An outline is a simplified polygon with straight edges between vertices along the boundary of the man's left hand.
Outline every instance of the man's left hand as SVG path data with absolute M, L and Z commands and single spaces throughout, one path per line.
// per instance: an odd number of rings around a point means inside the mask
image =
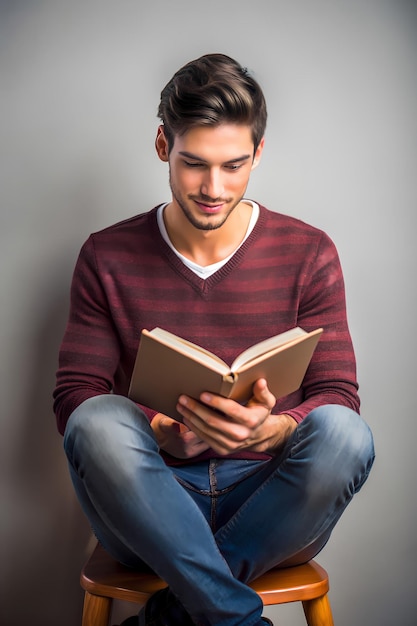
M 224 455 L 243 450 L 248 450 L 273 454 L 283 446 L 297 425 L 294 419 L 284 414 L 272 415 L 271 412 L 277 400 L 269 390 L 265 379 L 259 379 L 253 386 L 253 398 L 244 406 L 232 400 L 208 393 L 203 393 L 200 398 L 200 402 L 186 396 L 180 396 L 177 408 L 183 417 L 184 423 L 199 437 L 219 454 Z

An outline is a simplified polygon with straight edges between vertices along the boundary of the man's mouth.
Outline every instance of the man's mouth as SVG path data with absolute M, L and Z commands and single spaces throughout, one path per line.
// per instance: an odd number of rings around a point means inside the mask
M 194 201 L 200 209 L 201 210 L 206 213 L 215 213 L 220 211 L 227 201 L 226 200 L 216 201 L 215 203 L 211 203 L 203 200 L 194 199 Z

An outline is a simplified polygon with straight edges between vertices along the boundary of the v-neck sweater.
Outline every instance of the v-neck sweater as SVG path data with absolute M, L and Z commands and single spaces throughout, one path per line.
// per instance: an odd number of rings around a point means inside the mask
M 273 413 L 287 413 L 300 423 L 312 409 L 323 404 L 342 404 L 359 412 L 355 359 L 346 317 L 344 281 L 337 251 L 331 239 L 322 231 L 295 218 L 269 210 L 260 205 L 259 218 L 250 235 L 227 262 L 214 274 L 203 280 L 186 267 L 161 236 L 156 217 L 158 207 L 92 234 L 81 249 L 73 275 L 69 318 L 60 351 L 54 406 L 59 431 L 63 433 L 71 413 L 86 399 L 98 395 L 112 393 L 126 396 L 142 329 L 163 328 L 212 351 L 229 364 L 245 349 L 257 342 L 297 326 L 309 331 L 322 326 L 324 330 L 300 390 L 278 400 Z M 265 454 L 239 453 L 238 458 L 265 458 Z M 152 407 L 142 407 L 150 420 L 156 414 Z M 214 451 L 208 451 L 191 462 L 215 456 Z M 179 461 L 167 457 L 168 464 Z

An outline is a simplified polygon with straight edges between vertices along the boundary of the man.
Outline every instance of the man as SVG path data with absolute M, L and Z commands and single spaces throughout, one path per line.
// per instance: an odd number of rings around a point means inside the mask
M 269 210 L 244 197 L 251 171 L 259 164 L 264 145 L 266 107 L 261 88 L 238 63 L 222 54 L 203 56 L 180 69 L 161 93 L 156 148 L 159 158 L 169 165 L 172 201 L 92 235 L 82 248 L 73 277 L 70 317 L 61 349 L 54 405 L 78 498 L 100 542 L 116 559 L 134 568 L 151 567 L 169 586 L 151 598 L 138 615 L 128 619 L 125 624 L 255 626 L 269 622 L 262 615 L 262 602 L 246 583 L 273 566 L 289 566 L 309 560 L 321 550 L 345 507 L 367 478 L 373 459 L 372 435 L 360 416 L 354 357 L 346 319 L 343 278 L 335 246 L 324 233 L 293 218 Z M 199 398 L 179 397 L 178 406 L 184 424 L 129 401 L 127 391 L 142 328 L 163 327 L 212 351 L 228 362 L 249 345 L 298 325 L 309 331 L 321 326 L 325 329 L 300 390 L 277 402 L 263 378 L 254 384 L 252 400 L 245 406 L 206 392 Z

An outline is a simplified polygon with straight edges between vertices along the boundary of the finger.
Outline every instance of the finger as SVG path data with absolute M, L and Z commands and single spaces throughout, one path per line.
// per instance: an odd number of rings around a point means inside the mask
M 248 406 L 257 402 L 267 407 L 270 412 L 276 404 L 276 400 L 275 396 L 271 393 L 267 385 L 267 381 L 264 379 L 260 379 L 255 382 L 253 389 L 253 397 L 248 404 Z
M 228 429 L 228 425 L 231 423 L 230 416 L 211 408 L 193 399 L 186 396 L 181 396 L 178 403 L 177 410 L 180 412 L 187 424 L 192 423 L 194 432 L 197 429 L 202 432 L 218 431 L 223 432 Z
M 189 410 L 184 406 L 179 407 L 183 415 L 183 420 L 192 431 L 207 443 L 218 453 L 222 455 L 247 447 L 252 443 L 251 439 L 253 434 L 250 428 L 243 424 L 233 422 L 224 416 L 220 416 L 206 407 L 190 399 L 187 403 L 194 411 Z
M 210 413 L 214 411 L 214 415 L 218 415 L 219 417 L 218 421 L 220 426 L 223 427 L 224 421 L 230 422 L 243 423 L 245 422 L 245 407 L 234 400 L 229 399 L 224 397 L 206 392 L 204 392 L 200 398 L 203 403 L 202 407 L 206 406 L 213 410 Z
M 173 419 L 166 416 L 165 416 L 160 420 L 159 425 L 159 427 L 162 431 L 166 433 L 174 431 L 175 432 L 180 432 L 180 423 L 177 421 Z

